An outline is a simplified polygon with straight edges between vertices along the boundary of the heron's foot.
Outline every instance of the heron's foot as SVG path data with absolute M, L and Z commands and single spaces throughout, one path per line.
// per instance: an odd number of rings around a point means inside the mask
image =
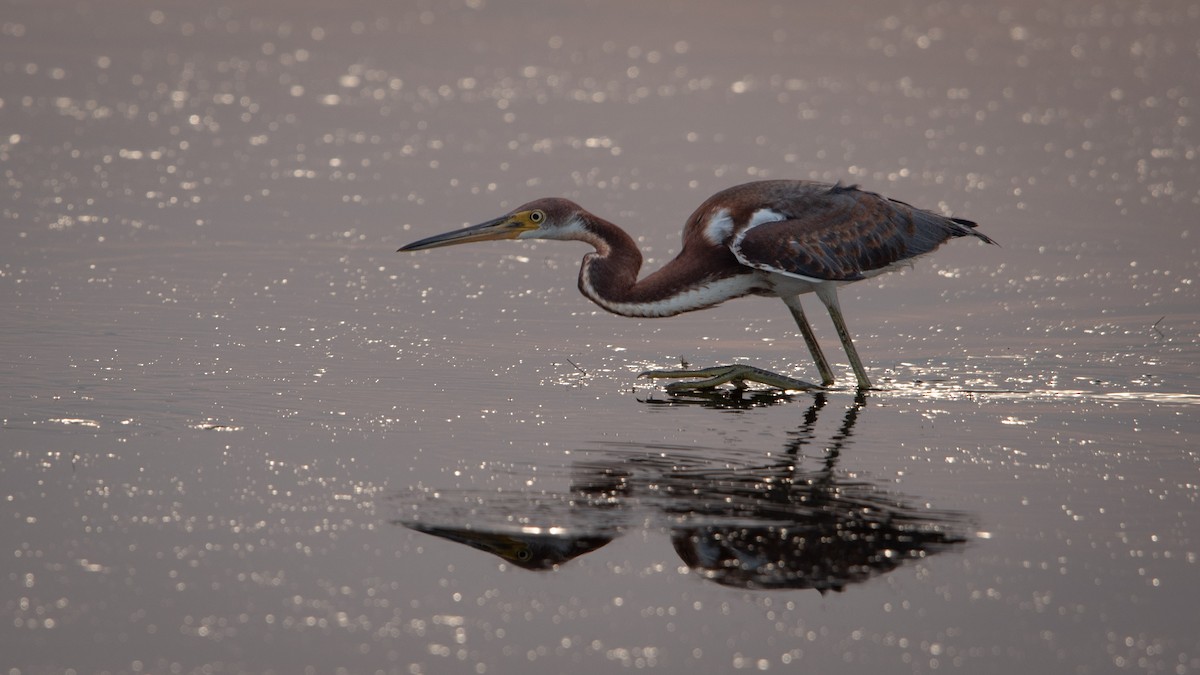
M 703 378 L 696 381 L 671 383 L 665 386 L 668 392 L 674 392 L 713 388 L 729 382 L 735 387 L 741 389 L 746 388 L 746 382 L 755 382 L 783 390 L 822 390 L 823 386 L 782 375 L 756 367 L 738 364 L 739 365 L 718 366 L 693 370 L 656 370 L 643 372 L 637 377 L 658 378 Z

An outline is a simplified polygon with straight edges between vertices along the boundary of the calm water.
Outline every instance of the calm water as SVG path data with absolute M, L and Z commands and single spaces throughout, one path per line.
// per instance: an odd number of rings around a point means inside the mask
M 818 9 L 751 3 L 295 3 L 8 2 L 0 13 L 0 420 L 0 661 L 5 673 L 547 673 L 609 670 L 1036 673 L 1200 673 L 1200 281 L 1200 86 L 1200 8 L 1187 2 L 1034 4 L 845 2 Z M 841 180 L 976 221 L 1001 247 L 957 240 L 910 269 L 844 289 L 842 306 L 879 391 L 672 397 L 635 375 L 646 368 L 743 361 L 813 379 L 815 370 L 782 302 L 753 298 L 670 320 L 631 320 L 603 313 L 574 289 L 581 245 L 500 242 L 400 256 L 404 242 L 495 216 L 536 196 L 566 196 L 634 231 L 653 269 L 677 252 L 683 218 L 713 191 L 764 176 Z M 842 383 L 854 381 L 823 310 L 807 301 Z

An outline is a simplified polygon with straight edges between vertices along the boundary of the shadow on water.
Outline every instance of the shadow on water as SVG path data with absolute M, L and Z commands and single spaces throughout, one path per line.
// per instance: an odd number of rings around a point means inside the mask
M 670 407 L 675 406 L 695 406 L 719 410 L 745 410 L 790 402 L 796 397 L 785 391 L 774 389 L 709 388 L 710 389 L 684 390 L 669 394 L 667 398 L 655 398 L 653 394 L 647 398 L 638 398 L 639 402 L 652 406 Z
M 667 445 L 607 444 L 570 453 L 585 456 L 562 468 L 571 479 L 568 492 L 484 491 L 438 491 L 396 496 L 406 515 L 392 523 L 491 553 L 528 570 L 552 570 L 577 557 L 596 551 L 638 524 L 667 535 L 682 562 L 703 578 L 722 585 L 753 589 L 810 589 L 839 591 L 911 561 L 966 544 L 972 518 L 966 513 L 930 509 L 919 500 L 837 467 L 843 453 L 852 443 L 855 424 L 866 409 L 867 397 L 861 394 L 844 411 L 840 426 L 831 434 L 818 434 L 816 422 L 829 403 L 825 395 L 817 394 L 781 452 L 754 452 Z M 770 404 L 761 398 L 749 401 L 737 393 L 702 397 L 674 397 L 668 403 L 723 408 Z

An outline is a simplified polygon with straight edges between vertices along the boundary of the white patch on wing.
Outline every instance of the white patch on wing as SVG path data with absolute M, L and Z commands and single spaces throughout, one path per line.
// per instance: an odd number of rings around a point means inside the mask
M 723 246 L 726 240 L 733 231 L 733 221 L 727 209 L 720 209 L 711 213 L 703 229 L 703 234 L 706 240 L 713 246 Z
M 746 229 L 748 230 L 765 223 L 782 221 L 788 219 L 785 215 L 768 208 L 757 209 L 752 215 Z
M 764 285 L 759 277 L 753 274 L 743 274 L 714 281 L 673 296 L 646 303 L 629 303 L 609 301 L 598 295 L 590 282 L 590 276 L 585 268 L 581 277 L 581 290 L 585 296 L 606 310 L 620 315 L 634 317 L 665 317 L 712 306 L 727 300 L 743 296 L 763 289 Z
M 753 228 L 759 225 L 771 222 L 776 222 L 787 219 L 782 214 L 766 208 L 754 212 L 749 225 L 738 233 L 730 244 L 730 248 L 735 256 L 742 264 L 755 269 L 796 279 L 813 284 L 823 283 L 827 280 L 807 276 L 758 261 L 748 259 L 741 250 L 741 245 L 744 238 Z

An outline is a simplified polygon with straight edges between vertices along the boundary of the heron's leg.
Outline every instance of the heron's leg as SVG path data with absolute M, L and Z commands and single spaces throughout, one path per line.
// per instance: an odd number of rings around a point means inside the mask
M 836 293 L 836 287 L 832 284 L 821 284 L 816 287 L 816 293 L 818 297 L 826 306 L 856 376 L 859 389 L 870 389 L 872 386 L 846 326 L 840 307 Z
M 822 385 L 827 387 L 834 384 L 834 378 L 830 367 L 816 339 L 815 333 L 807 320 L 800 301 L 799 296 L 782 296 L 781 298 L 788 307 L 800 330 L 822 378 Z
M 727 383 L 732 383 L 735 387 L 744 388 L 746 380 L 785 390 L 805 390 L 824 389 L 821 386 L 748 365 L 738 365 L 718 366 L 695 370 L 659 370 L 643 372 L 637 377 L 660 378 L 707 378 L 696 381 L 672 383 L 666 386 L 668 391 L 680 391 L 711 388 Z

